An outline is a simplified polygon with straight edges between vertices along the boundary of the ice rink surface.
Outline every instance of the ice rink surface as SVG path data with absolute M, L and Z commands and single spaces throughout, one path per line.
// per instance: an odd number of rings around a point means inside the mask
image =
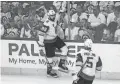
M 54 78 L 43 76 L 45 77 L 41 76 L 43 77 L 39 76 L 25 76 L 21 75 L 23 76 L 13 75 L 15 76 L 7 75 L 2 75 L 1 78 L 1 84 L 72 84 L 72 78 L 71 77 L 69 78 L 66 77 Z M 95 79 L 93 83 L 94 84 L 120 84 L 120 80 L 101 80 Z

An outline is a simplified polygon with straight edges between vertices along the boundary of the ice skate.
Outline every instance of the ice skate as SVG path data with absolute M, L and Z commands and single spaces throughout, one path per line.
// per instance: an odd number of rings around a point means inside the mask
M 60 68 L 58 70 L 62 72 L 68 73 L 69 71 L 65 64 L 65 60 L 63 59 L 61 59 L 58 66 Z
M 53 67 L 49 65 L 47 65 L 47 77 L 51 77 L 58 78 L 58 74 L 55 72 L 56 71 L 52 69 Z
M 57 77 L 59 77 L 57 73 L 53 71 L 49 71 L 51 72 L 47 72 L 47 77 L 59 78 Z

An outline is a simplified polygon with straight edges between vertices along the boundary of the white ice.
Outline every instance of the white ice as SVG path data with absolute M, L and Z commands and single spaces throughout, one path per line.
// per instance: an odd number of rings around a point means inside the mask
M 1 83 L 0 84 L 72 84 L 72 79 L 70 76 L 69 78 L 67 77 L 53 78 L 49 77 L 49 78 L 45 76 L 22 76 L 24 75 L 20 76 L 16 75 L 13 76 L 9 75 L 2 75 L 1 78 Z M 120 80 L 99 80 L 95 79 L 93 83 L 94 84 L 120 84 Z

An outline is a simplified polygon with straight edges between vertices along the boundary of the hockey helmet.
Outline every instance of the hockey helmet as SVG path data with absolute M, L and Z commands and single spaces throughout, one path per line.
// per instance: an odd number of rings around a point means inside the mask
M 93 43 L 91 39 L 86 39 L 84 43 L 85 48 L 86 47 L 91 48 Z
M 54 10 L 49 10 L 48 12 L 48 16 L 55 15 L 56 14 Z

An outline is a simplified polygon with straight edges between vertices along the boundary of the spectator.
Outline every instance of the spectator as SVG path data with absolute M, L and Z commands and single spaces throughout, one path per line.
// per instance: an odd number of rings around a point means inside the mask
M 6 16 L 2 16 L 1 21 L 2 24 L 5 25 L 9 23 L 9 21 L 7 17 Z
M 56 12 L 55 22 L 58 24 L 59 24 L 61 17 L 60 19 L 61 16 L 59 12 Z
M 75 35 L 74 40 L 82 42 L 84 42 L 84 40 L 82 38 L 83 35 L 80 34 L 84 34 L 83 33 L 80 28 L 78 31 L 78 33 L 79 34 Z
M 120 6 L 120 2 L 118 1 L 116 1 L 115 6 L 116 7 Z
M 1 24 L 0 23 L 1 33 L 0 31 L 0 36 L 3 37 L 4 35 L 5 30 L 3 25 Z
M 19 5 L 19 2 L 12 2 L 12 5 L 16 7 L 20 6 Z
M 114 38 L 114 42 L 120 42 L 120 25 L 117 30 L 115 32 Z
M 86 8 L 89 6 L 90 6 L 90 1 L 86 1 L 84 5 L 85 9 Z
M 71 20 L 70 29 L 70 40 L 74 40 L 74 38 L 78 33 L 79 27 L 76 27 L 75 24 L 75 20 L 73 19 Z M 66 40 L 69 40 L 69 29 L 67 27 L 65 31 L 65 36 Z
M 90 4 L 94 6 L 98 6 L 98 1 L 90 1 Z
M 27 2 L 23 3 L 22 7 L 23 5 L 23 8 L 25 8 L 30 5 L 28 4 L 30 3 L 25 3 Z
M 30 26 L 27 22 L 27 25 L 26 23 L 22 29 L 21 28 L 20 38 L 31 38 L 32 37 L 31 28 L 30 30 Z
M 48 18 L 47 13 L 47 12 L 46 8 L 42 5 L 42 6 L 39 7 L 41 8 L 36 9 L 36 16 L 35 14 L 36 19 L 43 22 Z
M 93 10 L 94 6 L 92 5 L 91 5 L 87 7 L 87 11 L 85 11 L 89 13 L 87 14 L 93 14 Z
M 116 30 L 117 30 L 117 26 L 119 26 L 120 24 L 120 6 L 116 7 L 115 8 L 114 13 L 113 13 L 110 15 L 109 15 L 107 20 L 109 24 L 108 26 L 110 29 L 110 30 L 113 34 L 113 36 Z M 110 18 L 110 16 L 111 16 L 111 17 Z
M 18 11 L 18 15 L 14 17 L 14 21 L 17 26 L 17 27 L 20 31 L 23 25 L 23 14 L 22 16 L 23 12 L 22 14 L 22 8 L 19 8 Z
M 23 28 L 21 29 L 21 33 L 20 37 L 27 38 L 31 38 L 33 34 L 34 37 L 33 32 L 35 32 L 34 29 L 35 26 L 36 28 L 36 25 L 40 24 L 37 22 L 39 22 L 35 17 L 35 12 L 34 14 L 35 11 L 36 10 L 32 11 L 29 11 L 29 15 L 27 19 L 25 20 Z M 31 8 L 34 9 L 34 8 L 35 7 Z
M 88 22 L 90 22 L 92 27 L 96 27 L 102 24 L 106 24 L 106 19 L 104 15 L 100 13 L 99 7 L 94 7 L 93 14 L 90 14 L 88 20 Z
M 29 18 L 30 12 L 30 4 L 29 6 L 26 2 L 27 6 L 26 4 L 25 9 L 23 5 L 23 13 L 22 20 L 24 24 Z M 24 4 L 25 4 L 25 3 L 24 2 Z
M 108 26 L 109 29 L 112 34 L 114 35 L 115 32 L 117 28 L 118 24 L 115 22 L 111 22 Z
M 62 24 L 62 26 L 63 30 L 68 27 L 68 16 L 66 12 L 61 11 L 60 14 L 60 18 L 58 24 Z
M 11 19 L 11 16 L 10 7 L 9 3 L 5 2 L 2 2 L 2 7 L 1 5 L 2 8 L 1 13 L 2 11 L 1 16 L 1 17 L 4 16 L 8 18 L 6 19 Z
M 108 42 L 114 41 L 113 40 L 113 35 L 109 28 L 106 26 L 103 31 L 103 36 L 101 41 Z
M 90 14 L 88 20 L 89 23 L 90 21 L 90 25 L 94 30 L 95 28 L 95 34 L 94 37 L 95 35 L 95 40 L 100 41 L 101 41 L 103 32 L 103 29 L 106 23 L 106 19 L 104 15 L 100 13 L 99 7 L 94 7 L 93 14 Z
M 4 30 L 5 28 L 4 32 L 4 36 L 5 38 L 8 34 L 7 29 L 10 29 L 11 27 L 10 23 L 6 23 L 8 24 L 4 24 Z
M 88 30 L 84 29 L 80 29 L 79 28 L 78 33 L 74 38 L 74 40 L 75 40 L 83 42 L 87 39 L 90 39 L 94 40 L 93 36 L 90 34 Z
M 60 9 L 61 5 L 61 1 L 54 1 L 53 4 L 56 8 L 58 12 Z
M 51 5 L 49 10 L 53 10 L 57 12 L 56 13 L 55 21 L 57 24 L 60 20 L 60 10 L 57 10 L 55 6 L 53 5 Z
M 42 8 L 36 11 L 36 16 L 35 14 L 36 19 L 43 22 L 48 18 L 47 13 L 45 14 L 44 8 L 43 10 Z
M 108 12 L 108 7 L 107 9 L 108 3 L 108 1 L 100 1 L 99 4 L 100 9 L 101 13 L 105 15 L 107 18 Z
M 119 7 L 115 7 L 114 10 L 114 12 L 109 14 L 108 13 L 107 21 L 107 25 L 108 25 L 112 22 L 116 22 L 118 17 L 119 17 L 120 12 L 119 9 L 120 11 Z
M 15 38 L 15 39 L 19 37 L 19 30 L 17 28 L 16 24 L 14 22 L 10 22 L 12 23 L 6 25 L 6 33 L 4 37 L 11 38 Z
M 117 23 L 119 27 L 120 25 L 120 14 L 118 19 L 117 17 Z
M 71 8 L 70 11 L 70 17 L 72 17 L 72 15 L 76 13 L 76 9 L 75 8 Z
M 119 13 L 116 21 L 118 24 L 119 27 L 120 25 L 120 2 L 119 5 L 117 8 Z
M 87 13 L 84 13 L 81 6 L 79 4 L 76 9 L 76 13 L 72 15 L 71 19 L 74 19 L 76 21 L 74 22 L 78 24 L 75 24 L 80 26 L 80 23 L 79 25 L 80 21 L 84 18 L 87 19 Z
M 1 3 L 1 28 L 3 29 L 4 33 L 2 31 L 1 35 L 7 37 L 13 37 L 11 38 L 19 37 L 19 31 L 21 31 L 20 34 L 21 34 L 21 38 L 37 38 L 39 33 L 38 34 L 38 30 L 33 29 L 38 25 L 40 24 L 39 21 L 41 22 L 42 21 L 43 22 L 48 18 L 47 13 L 47 8 L 50 9 L 54 9 L 56 12 L 56 17 L 55 21 L 57 22 L 57 30 L 58 36 L 62 39 L 64 39 L 66 36 L 67 41 L 69 36 L 68 33 L 69 33 L 68 26 L 70 29 L 70 33 L 71 35 L 70 40 L 79 40 L 81 41 L 85 39 L 86 38 L 91 38 L 94 42 L 94 40 L 101 41 L 101 39 L 106 42 L 113 41 L 113 37 L 114 37 L 114 41 L 117 42 L 119 41 L 119 29 L 117 29 L 120 25 L 120 2 L 116 1 L 85 1 L 87 2 L 83 1 L 71 1 L 70 4 L 70 19 L 71 23 L 72 24 L 68 25 L 68 20 L 69 20 L 67 12 L 67 2 L 65 1 L 44 2 L 39 2 L 35 1 L 31 2 L 21 2 L 13 1 L 9 2 L 6 1 L 2 2 Z M 107 27 L 105 26 L 106 24 L 107 22 Z M 94 38 L 93 36 L 94 34 Z
M 87 19 L 82 19 L 81 24 L 82 24 L 80 30 L 79 28 L 77 37 L 74 38 L 80 37 L 81 37 L 81 38 L 83 41 L 88 38 L 93 40 L 94 42 L 93 31 L 89 29 L 89 25 L 87 21 Z
M 67 2 L 66 1 L 62 1 L 61 4 L 60 11 L 65 12 L 66 10 Z
M 82 12 L 82 10 L 78 4 L 76 9 L 76 13 L 73 14 L 73 15 L 71 16 L 71 19 L 74 19 L 75 20 L 75 23 L 79 21 L 80 23 L 79 16 L 81 15 Z M 80 8 L 80 9 L 79 8 Z M 79 10 L 78 10 L 79 9 Z
M 109 1 L 108 4 L 107 9 L 108 7 L 108 14 L 111 13 L 113 13 L 114 5 L 115 5 L 113 1 Z
M 60 11 L 64 11 L 65 13 L 66 9 L 66 3 L 67 5 L 66 1 L 54 1 L 53 4 L 56 8 L 57 12 Z

